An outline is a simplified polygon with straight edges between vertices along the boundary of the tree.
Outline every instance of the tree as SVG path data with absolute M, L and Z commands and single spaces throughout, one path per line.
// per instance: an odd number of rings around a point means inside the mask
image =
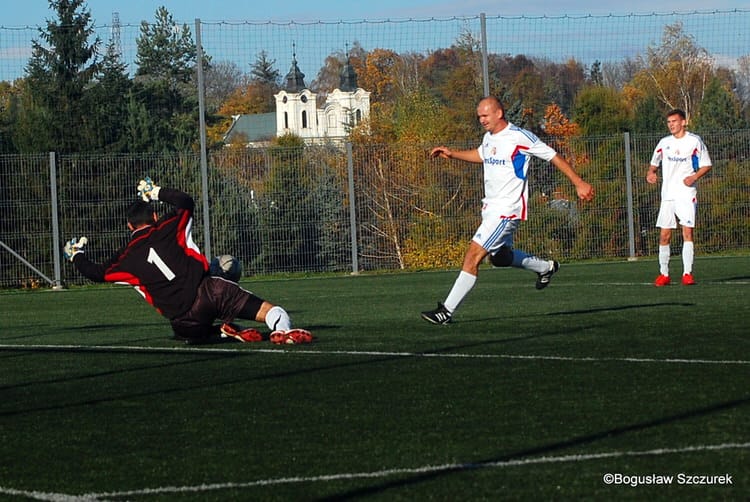
M 570 59 L 563 64 L 554 63 L 544 60 L 535 63 L 544 83 L 544 101 L 547 103 L 556 103 L 564 113 L 570 113 L 573 107 L 576 95 L 585 83 L 586 79 L 585 73 L 583 65 L 574 59 Z
M 692 128 L 697 131 L 706 132 L 716 130 L 735 130 L 745 128 L 747 124 L 741 117 L 741 107 L 738 99 L 717 76 L 709 81 L 705 94 L 692 123 Z
M 17 153 L 13 138 L 14 126 L 18 119 L 19 98 L 21 94 L 21 90 L 19 85 L 15 85 L 3 80 L 0 84 L 0 154 Z M 17 84 L 22 84 L 22 81 L 18 81 Z
M 255 63 L 251 66 L 251 80 L 278 87 L 281 77 L 279 70 L 274 67 L 276 60 L 269 60 L 267 52 L 264 50 L 257 55 Z
M 97 36 L 89 43 L 94 33 L 90 12 L 84 7 L 84 0 L 49 0 L 49 6 L 57 15 L 57 20 L 47 20 L 46 29 L 39 28 L 41 42 L 37 40 L 32 41 L 32 55 L 26 68 L 29 100 L 24 103 L 29 107 L 25 110 L 26 128 L 18 131 L 27 136 L 19 141 L 32 151 L 57 150 L 63 152 L 80 151 L 90 138 L 84 119 L 89 111 L 84 105 L 84 93 L 95 77 L 100 66 L 96 59 L 100 40 Z
M 312 205 L 311 181 L 304 165 L 304 140 L 291 134 L 274 139 L 274 144 L 269 151 L 272 163 L 270 173 L 263 187 L 262 206 L 258 219 L 262 241 L 262 252 L 259 258 L 261 269 L 267 271 L 305 271 L 318 269 L 319 240 L 315 209 Z
M 396 84 L 397 80 L 396 72 L 399 55 L 394 51 L 387 49 L 375 49 L 368 53 L 366 59 L 362 62 L 363 66 L 359 68 L 355 65 L 355 69 L 357 74 L 360 87 L 364 88 L 371 92 L 371 100 L 374 102 L 385 103 L 393 100 L 395 96 Z
M 89 113 L 85 120 L 92 131 L 91 141 L 89 145 L 89 150 L 112 152 L 127 152 L 127 142 L 126 126 L 128 119 L 128 97 L 130 93 L 131 83 L 127 73 L 127 65 L 121 60 L 121 56 L 117 51 L 114 42 L 110 42 L 94 83 L 86 92 L 85 99 Z
M 750 55 L 746 55 L 738 58 L 738 67 L 735 73 L 736 91 L 740 101 L 744 117 L 750 121 Z
M 588 81 L 592 84 L 600 86 L 604 84 L 604 79 L 601 62 L 597 59 L 592 65 L 589 71 Z
M 644 69 L 635 79 L 635 85 L 653 94 L 670 109 L 679 108 L 685 111 L 688 121 L 702 99 L 707 85 L 712 75 L 713 61 L 707 51 L 695 43 L 694 37 L 684 33 L 682 23 L 678 22 L 665 27 L 661 45 L 657 47 L 652 46 L 648 48 Z
M 665 115 L 668 110 L 664 104 L 654 95 L 647 95 L 636 99 L 633 108 L 633 132 L 638 133 L 662 133 L 666 131 L 666 119 Z
M 322 98 L 335 89 L 339 87 L 340 83 L 342 69 L 348 60 L 353 66 L 359 77 L 368 53 L 362 47 L 356 40 L 346 52 L 338 51 L 332 53 L 327 56 L 315 79 L 310 83 L 310 89 Z
M 136 39 L 137 49 L 136 64 L 138 68 L 136 72 L 136 77 L 146 77 L 153 79 L 165 80 L 174 85 L 181 83 L 188 83 L 193 79 L 194 69 L 197 59 L 197 50 L 188 25 L 178 26 L 164 6 L 157 8 L 155 23 L 151 24 L 146 21 L 142 21 L 140 29 L 141 35 Z
M 595 135 L 608 135 L 625 132 L 632 128 L 632 120 L 628 107 L 622 94 L 614 89 L 597 85 L 590 85 L 581 90 L 576 97 L 572 115 L 573 120 L 579 125 L 584 136 Z
M 233 93 L 238 89 L 248 84 L 249 80 L 248 76 L 243 72 L 237 64 L 229 61 L 220 61 L 209 66 L 205 75 L 205 94 L 207 111 L 210 113 L 215 113 L 229 97 Z
M 133 100 L 129 106 L 131 111 L 147 122 L 142 124 L 130 123 L 130 144 L 138 144 L 150 151 L 185 151 L 196 145 L 198 137 L 198 102 L 194 74 L 194 70 L 197 63 L 197 50 L 187 25 L 178 26 L 165 7 L 156 10 L 156 21 L 153 25 L 145 21 L 141 22 L 141 35 L 137 38 L 136 75 L 131 96 Z M 148 131 L 150 138 L 147 144 L 143 144 L 144 131 Z

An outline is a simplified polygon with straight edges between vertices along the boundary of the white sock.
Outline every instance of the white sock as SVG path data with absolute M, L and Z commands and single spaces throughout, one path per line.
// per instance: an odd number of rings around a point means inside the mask
M 476 276 L 464 271 L 461 271 L 443 305 L 452 313 L 453 313 L 473 287 L 476 281 Z
M 291 321 L 287 312 L 281 306 L 274 306 L 267 312 L 265 319 L 266 324 L 270 329 L 275 331 L 278 330 L 286 331 L 291 329 Z
M 658 257 L 660 268 L 660 274 L 662 275 L 669 276 L 670 245 L 659 245 L 659 250 Z
M 550 263 L 548 260 L 544 260 L 517 249 L 513 249 L 513 257 L 512 266 L 516 268 L 520 268 L 542 274 L 548 272 L 550 269 Z
M 683 244 L 682 252 L 683 270 L 683 274 L 692 274 L 692 269 L 694 258 L 694 243 L 691 241 L 685 241 Z

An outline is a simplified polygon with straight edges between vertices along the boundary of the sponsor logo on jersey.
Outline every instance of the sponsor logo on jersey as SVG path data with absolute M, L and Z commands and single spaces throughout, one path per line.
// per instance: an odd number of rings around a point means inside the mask
M 677 163 L 678 162 L 687 162 L 689 159 L 689 157 L 685 157 L 671 156 L 671 155 L 666 158 L 669 160 L 669 161 Z

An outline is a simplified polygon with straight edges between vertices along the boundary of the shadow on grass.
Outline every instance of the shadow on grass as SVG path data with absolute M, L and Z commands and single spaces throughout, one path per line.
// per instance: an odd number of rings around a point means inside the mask
M 544 315 L 548 316 L 573 315 L 592 313 L 610 312 L 640 309 L 647 308 L 667 306 L 688 307 L 694 307 L 696 303 L 678 302 L 661 302 L 659 303 L 641 304 L 617 306 L 587 309 L 573 310 L 557 312 L 551 312 Z
M 143 349 L 136 349 L 132 347 L 71 347 L 67 346 L 55 347 L 19 347 L 1 346 L 0 352 L 47 353 L 91 353 L 114 354 L 136 354 L 141 355 L 150 354 L 189 357 L 189 360 L 162 362 L 158 364 L 133 366 L 121 369 L 84 374 L 61 378 L 47 379 L 0 386 L 0 391 L 21 388 L 83 381 L 147 370 L 175 367 L 232 358 L 258 356 L 258 352 L 215 349 L 208 348 L 197 351 L 185 351 L 172 347 L 151 347 Z M 0 417 L 13 416 L 43 411 L 62 410 L 165 394 L 213 388 L 224 385 L 247 384 L 251 381 L 263 381 L 309 374 L 335 369 L 385 362 L 405 358 L 400 355 L 386 355 L 374 359 L 365 353 L 366 361 L 361 360 L 258 375 L 250 378 L 245 377 L 239 378 L 235 377 L 224 379 L 217 375 L 210 380 L 204 380 L 199 384 L 172 386 L 138 392 L 130 392 L 112 396 L 59 403 L 0 412 Z
M 736 408 L 750 405 L 750 396 L 717 404 L 644 422 L 619 427 L 550 444 L 489 458 L 438 468 L 432 471 L 396 480 L 375 484 L 341 493 L 329 495 L 317 500 L 336 501 L 351 500 L 374 495 L 382 495 L 388 490 L 415 485 L 449 475 L 491 467 L 501 463 L 543 455 L 548 455 L 558 451 L 590 444 L 600 440 L 613 438 L 634 432 L 641 431 Z

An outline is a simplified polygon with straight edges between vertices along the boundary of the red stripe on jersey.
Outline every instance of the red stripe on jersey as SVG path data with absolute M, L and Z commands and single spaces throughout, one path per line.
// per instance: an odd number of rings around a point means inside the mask
M 206 272 L 209 268 L 209 265 L 207 260 L 200 251 L 188 245 L 187 241 L 189 232 L 187 229 L 192 218 L 192 214 L 187 211 L 181 211 L 177 216 L 181 218 L 178 224 L 177 241 L 181 248 L 185 250 L 186 254 L 191 257 L 202 263 L 203 267 Z
M 122 272 L 105 273 L 104 279 L 108 282 L 121 283 L 130 285 L 138 291 L 150 305 L 154 306 L 153 298 L 145 287 L 141 285 L 137 277 L 127 272 L 121 271 Z M 161 314 L 161 310 L 155 307 L 157 311 Z

